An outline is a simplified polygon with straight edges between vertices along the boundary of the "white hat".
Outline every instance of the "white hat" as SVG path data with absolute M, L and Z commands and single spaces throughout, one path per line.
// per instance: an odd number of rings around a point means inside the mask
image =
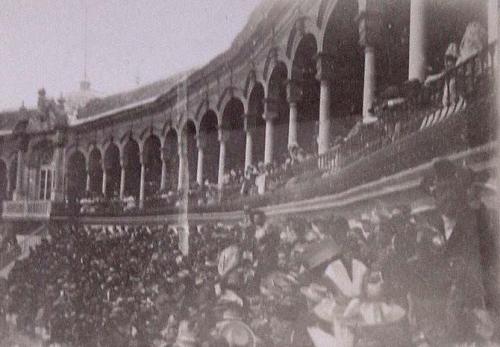
M 223 250 L 219 255 L 218 266 L 218 271 L 220 276 L 224 276 L 238 265 L 240 260 L 240 248 L 236 245 L 231 245 Z
M 458 48 L 456 43 L 450 43 L 445 53 L 445 57 L 453 57 L 454 59 L 458 59 L 459 54 L 458 53 Z

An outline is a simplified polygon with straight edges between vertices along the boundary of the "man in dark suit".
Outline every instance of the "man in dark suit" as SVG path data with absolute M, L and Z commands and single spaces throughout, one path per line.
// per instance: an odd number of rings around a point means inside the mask
M 468 205 L 467 190 L 470 185 L 470 180 L 463 174 L 465 169 L 458 167 L 446 158 L 434 162 L 432 177 L 427 179 L 426 190 L 433 196 L 436 208 L 435 215 L 429 218 L 429 223 L 437 232 L 442 241 L 438 256 L 432 259 L 427 270 L 440 274 L 438 289 L 444 296 L 442 300 L 446 300 L 446 325 L 445 330 L 446 342 L 465 342 L 475 338 L 474 326 L 471 322 L 471 312 L 477 308 L 484 308 L 484 289 L 482 283 L 482 275 L 479 232 L 477 213 Z

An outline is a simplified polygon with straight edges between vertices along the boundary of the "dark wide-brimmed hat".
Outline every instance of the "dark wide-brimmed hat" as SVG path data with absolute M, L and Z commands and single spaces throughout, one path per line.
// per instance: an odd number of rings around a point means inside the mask
M 434 196 L 435 188 L 440 184 L 451 184 L 461 189 L 466 190 L 476 184 L 484 184 L 489 178 L 489 173 L 485 171 L 478 172 L 468 167 L 462 166 L 458 166 L 450 160 L 445 158 L 443 159 L 437 159 L 432 165 L 432 171 L 426 174 L 420 183 L 420 188 L 429 195 Z

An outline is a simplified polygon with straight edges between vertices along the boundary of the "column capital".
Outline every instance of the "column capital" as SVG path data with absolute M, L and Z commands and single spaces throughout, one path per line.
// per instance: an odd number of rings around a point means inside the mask
M 205 134 L 201 132 L 200 133 L 196 135 L 196 140 L 197 148 L 202 150 L 206 148 L 207 144 L 207 139 Z
M 316 57 L 317 73 L 316 78 L 321 81 L 324 80 L 329 80 L 333 79 L 334 68 L 333 67 L 333 56 L 326 53 L 321 52 L 316 55 Z
M 218 131 L 218 141 L 222 143 L 224 143 L 228 141 L 230 136 L 230 131 L 221 127 L 220 127 Z
M 256 125 L 256 117 L 258 117 L 258 115 L 250 113 L 246 113 L 245 115 L 244 113 L 244 131 L 247 132 L 251 132 L 255 129 Z
M 300 83 L 295 79 L 288 79 L 286 83 L 287 89 L 287 99 L 288 103 L 296 103 L 301 99 L 302 95 L 302 91 Z
M 264 120 L 268 121 L 269 120 L 271 121 L 277 118 L 279 113 L 279 101 L 275 98 L 269 98 L 269 97 L 264 99 L 264 114 L 262 115 Z
M 358 0 L 359 4 L 359 13 L 355 20 L 358 24 L 359 34 L 359 42 L 362 47 L 378 47 L 382 41 L 382 17 L 380 5 L 380 1 L 376 0 Z

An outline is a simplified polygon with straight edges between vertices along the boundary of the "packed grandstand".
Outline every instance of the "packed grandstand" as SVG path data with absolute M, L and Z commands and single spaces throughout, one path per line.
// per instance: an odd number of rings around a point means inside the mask
M 91 99 L 68 118 L 62 98 L 56 102 L 40 89 L 38 107 L 0 114 L 0 199 L 2 203 L 0 254 L 0 346 L 39 346 L 271 347 L 500 346 L 500 244 L 496 181 L 498 51 L 497 46 L 498 2 L 438 1 L 422 5 L 426 1 L 263 1 L 229 50 L 203 67 L 123 94 Z M 430 27 L 447 34 L 429 36 Z
M 420 346 L 442 346 L 460 342 L 494 345 L 498 338 L 498 285 L 495 281 L 498 266 L 496 261 L 498 228 L 495 217 L 480 200 L 478 191 L 486 179 L 472 170 L 457 166 L 446 159 L 434 163 L 432 174 L 422 178 L 420 189 L 432 195 L 438 205 L 438 210 L 415 214 L 407 204 L 390 210 L 379 201 L 358 220 L 348 220 L 342 216 L 328 213 L 312 218 L 296 216 L 270 222 L 262 211 L 245 208 L 243 219 L 236 223 L 203 223 L 188 225 L 128 226 L 96 226 L 64 223 L 50 227 L 47 237 L 31 250 L 25 259 L 17 261 L 2 286 L 4 295 L 2 323 L 5 335 L 12 328 L 52 345 L 73 346 Z M 449 236 L 447 221 L 441 215 L 454 220 L 457 227 Z

